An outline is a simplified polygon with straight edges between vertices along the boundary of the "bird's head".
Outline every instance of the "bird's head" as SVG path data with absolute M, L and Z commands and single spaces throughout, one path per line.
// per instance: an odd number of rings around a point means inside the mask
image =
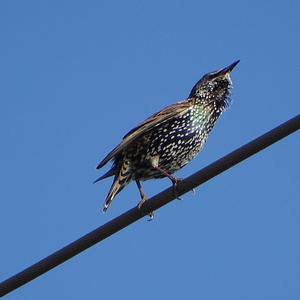
M 200 104 L 214 105 L 214 108 L 224 110 L 228 105 L 230 90 L 232 83 L 230 77 L 230 73 L 239 62 L 239 60 L 222 69 L 217 71 L 211 72 L 205 75 L 197 82 L 193 88 L 190 93 L 189 98 L 195 98 L 197 102 L 202 103 Z

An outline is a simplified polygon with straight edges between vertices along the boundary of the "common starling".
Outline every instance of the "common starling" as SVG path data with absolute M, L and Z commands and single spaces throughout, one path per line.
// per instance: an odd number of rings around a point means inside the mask
M 239 61 L 239 60 L 220 70 L 209 73 L 205 75 L 195 84 L 186 100 L 178 102 L 163 109 L 150 117 L 127 133 L 119 145 L 118 145 L 98 164 L 97 169 L 102 168 L 108 161 L 113 160 L 112 168 L 105 174 L 96 180 L 95 182 L 114 175 L 114 180 L 109 192 L 105 200 L 103 209 L 104 213 L 108 208 L 114 198 L 123 188 L 133 180 L 136 182 L 140 193 L 141 199 L 138 205 L 139 209 L 147 199 L 141 186 L 141 181 L 157 178 L 167 177 L 172 181 L 175 192 L 178 179 L 171 175 L 190 162 L 199 152 L 203 147 L 211 130 L 222 113 L 226 110 L 230 103 L 230 89 L 232 85 L 230 77 L 230 73 Z

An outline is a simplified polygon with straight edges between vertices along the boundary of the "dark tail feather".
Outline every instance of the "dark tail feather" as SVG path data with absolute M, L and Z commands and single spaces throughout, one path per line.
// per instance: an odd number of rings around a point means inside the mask
M 111 169 L 106 173 L 97 179 L 93 182 L 94 184 L 101 180 L 111 176 L 113 176 L 117 174 L 117 169 L 118 168 L 114 167 Z
M 105 212 L 106 211 L 116 195 L 129 183 L 131 179 L 131 175 L 129 170 L 129 166 L 125 164 L 123 164 L 119 172 L 115 177 L 113 183 L 107 196 L 105 200 L 103 208 L 103 212 Z M 105 173 L 104 177 L 106 175 Z

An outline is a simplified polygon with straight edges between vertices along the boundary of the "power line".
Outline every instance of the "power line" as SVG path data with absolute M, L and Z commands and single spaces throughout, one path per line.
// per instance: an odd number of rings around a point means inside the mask
M 139 210 L 137 207 L 133 208 L 75 241 L 15 275 L 0 283 L 0 296 L 3 296 L 36 278 L 92 246 L 124 228 L 145 216 L 151 212 L 160 208 L 174 199 L 173 187 L 171 187 L 154 196 L 143 205 L 143 210 Z M 248 143 L 185 179 L 178 184 L 178 196 L 182 195 L 188 192 L 235 165 L 260 151 L 294 132 L 300 129 L 300 114 Z

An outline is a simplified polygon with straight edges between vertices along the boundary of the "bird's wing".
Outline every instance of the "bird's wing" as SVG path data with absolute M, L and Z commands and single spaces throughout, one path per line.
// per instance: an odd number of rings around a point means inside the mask
M 185 113 L 189 109 L 191 105 L 189 101 L 182 101 L 184 102 L 179 102 L 169 106 L 163 109 L 157 113 L 153 115 L 127 133 L 123 138 L 122 142 L 118 145 L 100 162 L 96 168 L 99 169 L 105 165 L 109 161 L 123 150 L 132 142 L 142 135 L 158 125 L 163 123 L 175 117 L 177 117 Z

